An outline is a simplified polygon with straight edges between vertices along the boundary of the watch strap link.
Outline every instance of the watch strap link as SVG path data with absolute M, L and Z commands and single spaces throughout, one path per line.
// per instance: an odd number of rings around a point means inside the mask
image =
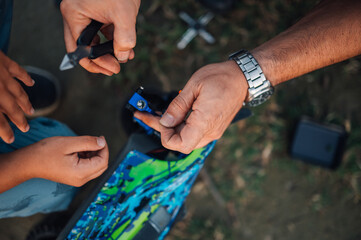
M 270 83 L 266 78 L 261 68 L 256 60 L 249 52 L 245 50 L 243 50 L 231 55 L 230 58 L 234 60 L 238 65 L 242 71 L 248 83 L 249 87 L 248 91 L 249 91 L 247 99 L 247 101 L 251 101 L 253 96 L 259 91 L 263 89 L 266 89 L 272 87 Z

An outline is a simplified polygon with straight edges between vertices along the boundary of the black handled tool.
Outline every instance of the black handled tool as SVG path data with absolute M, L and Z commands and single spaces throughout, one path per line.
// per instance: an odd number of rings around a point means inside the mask
M 95 59 L 106 54 L 114 54 L 113 44 L 113 40 L 100 44 L 94 46 L 90 46 L 91 43 L 94 37 L 100 29 L 104 23 L 97 22 L 99 21 L 92 20 L 90 24 L 84 29 L 77 40 L 77 49 L 73 52 L 69 53 L 65 55 L 60 66 L 61 71 L 65 70 L 70 69 L 76 66 L 82 58 L 88 57 L 90 59 Z

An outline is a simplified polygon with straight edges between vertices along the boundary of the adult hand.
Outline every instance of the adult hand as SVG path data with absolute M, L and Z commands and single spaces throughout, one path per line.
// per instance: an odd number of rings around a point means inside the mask
M 193 75 L 180 93 L 171 103 L 166 111 L 161 118 L 141 112 L 136 112 L 135 116 L 161 133 L 161 140 L 164 147 L 184 153 L 189 153 L 193 150 L 204 146 L 215 139 L 219 139 L 233 119 L 236 114 L 242 106 L 248 90 L 248 85 L 240 69 L 234 61 L 228 61 L 223 63 L 211 64 L 201 68 Z M 190 112 L 188 118 L 185 117 Z
M 133 49 L 136 43 L 136 32 L 135 28 L 136 20 L 140 4 L 140 0 L 101 0 L 63 0 L 61 4 L 61 10 L 64 20 L 64 35 L 67 51 L 72 52 L 77 48 L 76 41 L 82 32 L 92 19 L 100 22 L 104 24 L 101 31 L 107 39 L 114 39 L 114 50 L 115 58 L 109 54 L 98 58 L 94 60 L 84 58 L 79 62 L 87 71 L 95 73 L 102 73 L 106 75 L 117 74 L 120 70 L 119 62 L 126 62 L 130 59 L 134 59 L 134 53 Z M 100 41 L 98 37 L 93 43 L 94 44 Z
M 44 139 L 36 143 L 20 149 L 10 154 L 14 154 L 10 157 L 17 159 L 21 159 L 22 166 L 21 167 L 24 172 L 20 174 L 27 179 L 34 178 L 42 178 L 65 184 L 79 187 L 102 174 L 107 169 L 108 163 L 108 158 L 109 154 L 107 145 L 104 137 L 80 136 L 76 137 L 52 137 Z
M 29 130 L 29 126 L 23 113 L 30 115 L 35 111 L 32 106 L 26 93 L 18 81 L 13 78 L 18 79 L 28 86 L 32 86 L 34 82 L 24 69 L 20 67 L 17 63 L 8 58 L 4 53 L 0 51 L 0 137 L 7 143 L 12 143 L 14 140 L 14 135 L 12 130 L 5 116 L 6 115 L 21 131 L 26 132 Z

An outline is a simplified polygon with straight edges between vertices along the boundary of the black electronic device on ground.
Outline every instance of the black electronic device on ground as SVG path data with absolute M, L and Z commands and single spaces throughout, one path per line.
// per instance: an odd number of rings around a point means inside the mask
M 302 118 L 299 122 L 296 128 L 291 147 L 291 153 L 292 157 L 299 159 L 305 162 L 321 166 L 327 168 L 335 169 L 339 165 L 341 161 L 346 139 L 346 132 L 343 127 L 336 125 L 329 125 L 317 123 L 307 118 Z

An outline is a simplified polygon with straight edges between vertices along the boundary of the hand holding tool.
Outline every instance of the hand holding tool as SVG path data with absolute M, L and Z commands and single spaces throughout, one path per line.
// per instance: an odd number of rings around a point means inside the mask
M 94 37 L 100 29 L 104 23 L 97 22 L 99 21 L 92 20 L 90 24 L 83 30 L 81 34 L 77 40 L 77 49 L 73 52 L 69 53 L 65 55 L 60 66 L 60 70 L 63 71 L 75 67 L 79 62 L 83 58 L 87 57 L 90 59 L 95 59 L 101 56 L 108 54 L 114 54 L 113 44 L 113 40 L 108 41 L 94 46 L 90 46 L 91 43 Z

